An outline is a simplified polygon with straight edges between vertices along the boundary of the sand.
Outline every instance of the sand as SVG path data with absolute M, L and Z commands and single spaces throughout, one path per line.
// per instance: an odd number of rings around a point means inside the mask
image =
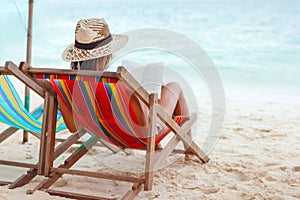
M 300 133 L 300 112 L 299 114 L 300 104 L 294 102 L 258 101 L 241 101 L 227 100 L 226 119 L 218 143 L 209 155 L 210 159 L 209 163 L 203 164 L 193 161 L 185 162 L 182 156 L 170 165 L 156 172 L 153 190 L 148 192 L 144 191 L 140 192 L 136 199 L 286 199 L 293 200 L 300 199 Z M 56 183 L 54 188 L 85 193 L 87 194 L 104 195 L 108 197 L 120 197 L 128 188 L 128 184 L 123 183 L 82 177 L 66 176 Z M 106 165 L 119 166 L 128 171 L 140 164 L 140 154 L 136 152 L 126 158 L 123 165 L 122 154 L 113 155 L 105 149 L 99 148 L 90 152 L 76 167 L 92 171 L 109 170 Z M 38 147 L 38 140 L 30 136 L 30 142 L 26 144 L 21 144 L 21 132 L 17 133 L 0 145 L 0 157 L 4 159 L 10 159 L 23 160 L 34 163 L 36 159 Z M 41 191 L 36 192 L 31 195 L 26 195 L 26 191 L 37 185 L 44 178 L 38 176 L 31 182 L 23 187 L 11 190 L 6 186 L 0 187 L 0 200 L 9 199 L 66 199 L 64 198 L 51 196 Z M 16 173 L 25 172 L 19 169 L 1 167 L 0 175 L 1 179 L 11 180 L 17 177 Z M 105 162 L 99 162 L 99 156 L 104 158 Z M 1 130 L 7 127 L 1 123 Z M 66 137 L 69 133 L 63 133 Z M 68 155 L 64 155 L 61 160 Z

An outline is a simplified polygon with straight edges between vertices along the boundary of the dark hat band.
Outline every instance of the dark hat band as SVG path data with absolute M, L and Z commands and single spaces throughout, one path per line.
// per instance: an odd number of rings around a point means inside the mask
M 112 36 L 110 33 L 109 36 L 104 39 L 93 43 L 87 44 L 82 43 L 78 42 L 75 39 L 75 45 L 73 45 L 77 48 L 86 50 L 90 50 L 98 47 L 103 46 L 107 44 L 112 41 Z

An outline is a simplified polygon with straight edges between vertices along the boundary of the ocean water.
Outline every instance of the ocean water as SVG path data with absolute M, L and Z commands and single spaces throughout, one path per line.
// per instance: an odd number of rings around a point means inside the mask
M 226 98 L 263 98 L 269 95 L 271 99 L 291 101 L 296 101 L 300 93 L 300 28 L 299 24 L 300 14 L 300 1 L 294 0 L 279 1 L 237 0 L 191 1 L 107 1 L 88 0 L 84 2 L 73 0 L 54 1 L 50 0 L 36 0 L 34 4 L 33 39 L 32 66 L 47 67 L 69 68 L 68 63 L 61 60 L 61 51 L 74 40 L 74 30 L 77 21 L 82 18 L 103 17 L 109 24 L 112 33 L 121 33 L 142 28 L 155 28 L 175 31 L 193 40 L 201 46 L 210 58 L 217 68 L 225 88 Z M 26 58 L 26 34 L 28 4 L 28 0 L 1 0 L 0 5 L 0 20 L 1 24 L 0 43 L 0 66 L 4 65 L 5 61 L 10 60 L 18 63 Z M 166 62 L 179 73 L 189 78 L 187 71 L 188 66 L 176 58 L 171 57 L 165 53 L 144 51 L 145 55 L 141 56 L 143 52 L 137 52 L 137 56 L 132 55 L 129 58 L 141 63 L 151 61 L 151 57 Z

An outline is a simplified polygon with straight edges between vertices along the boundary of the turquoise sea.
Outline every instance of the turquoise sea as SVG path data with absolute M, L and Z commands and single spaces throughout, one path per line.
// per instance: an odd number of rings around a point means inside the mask
M 77 21 L 82 18 L 103 17 L 109 24 L 112 33 L 120 33 L 141 28 L 155 28 L 172 30 L 191 38 L 201 46 L 212 60 L 219 72 L 224 85 L 227 98 L 236 97 L 247 97 L 263 98 L 269 95 L 271 99 L 290 101 L 296 102 L 300 93 L 300 30 L 299 22 L 300 16 L 300 1 L 295 0 L 277 1 L 242 0 L 184 1 L 139 1 L 119 0 L 107 1 L 89 0 L 85 1 L 71 0 L 54 1 L 50 0 L 34 0 L 34 7 L 32 66 L 41 66 L 67 68 L 68 64 L 61 60 L 61 51 L 74 40 L 74 30 Z M 17 63 L 26 59 L 26 34 L 28 4 L 28 0 L 1 0 L 0 5 L 0 23 L 1 27 L 0 40 L 0 66 L 4 65 L 5 61 L 11 60 Z M 186 68 L 179 68 L 180 62 L 172 64 L 174 68 L 178 68 L 184 74 Z

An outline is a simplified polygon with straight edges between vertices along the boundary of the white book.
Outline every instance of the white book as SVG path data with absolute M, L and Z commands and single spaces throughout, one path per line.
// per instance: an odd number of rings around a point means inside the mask
M 156 93 L 158 94 L 158 98 L 160 98 L 163 79 L 164 67 L 164 63 L 162 62 L 155 62 L 143 65 L 143 64 L 138 63 L 126 60 L 125 60 L 121 63 L 137 81 L 146 89 L 148 93 Z

